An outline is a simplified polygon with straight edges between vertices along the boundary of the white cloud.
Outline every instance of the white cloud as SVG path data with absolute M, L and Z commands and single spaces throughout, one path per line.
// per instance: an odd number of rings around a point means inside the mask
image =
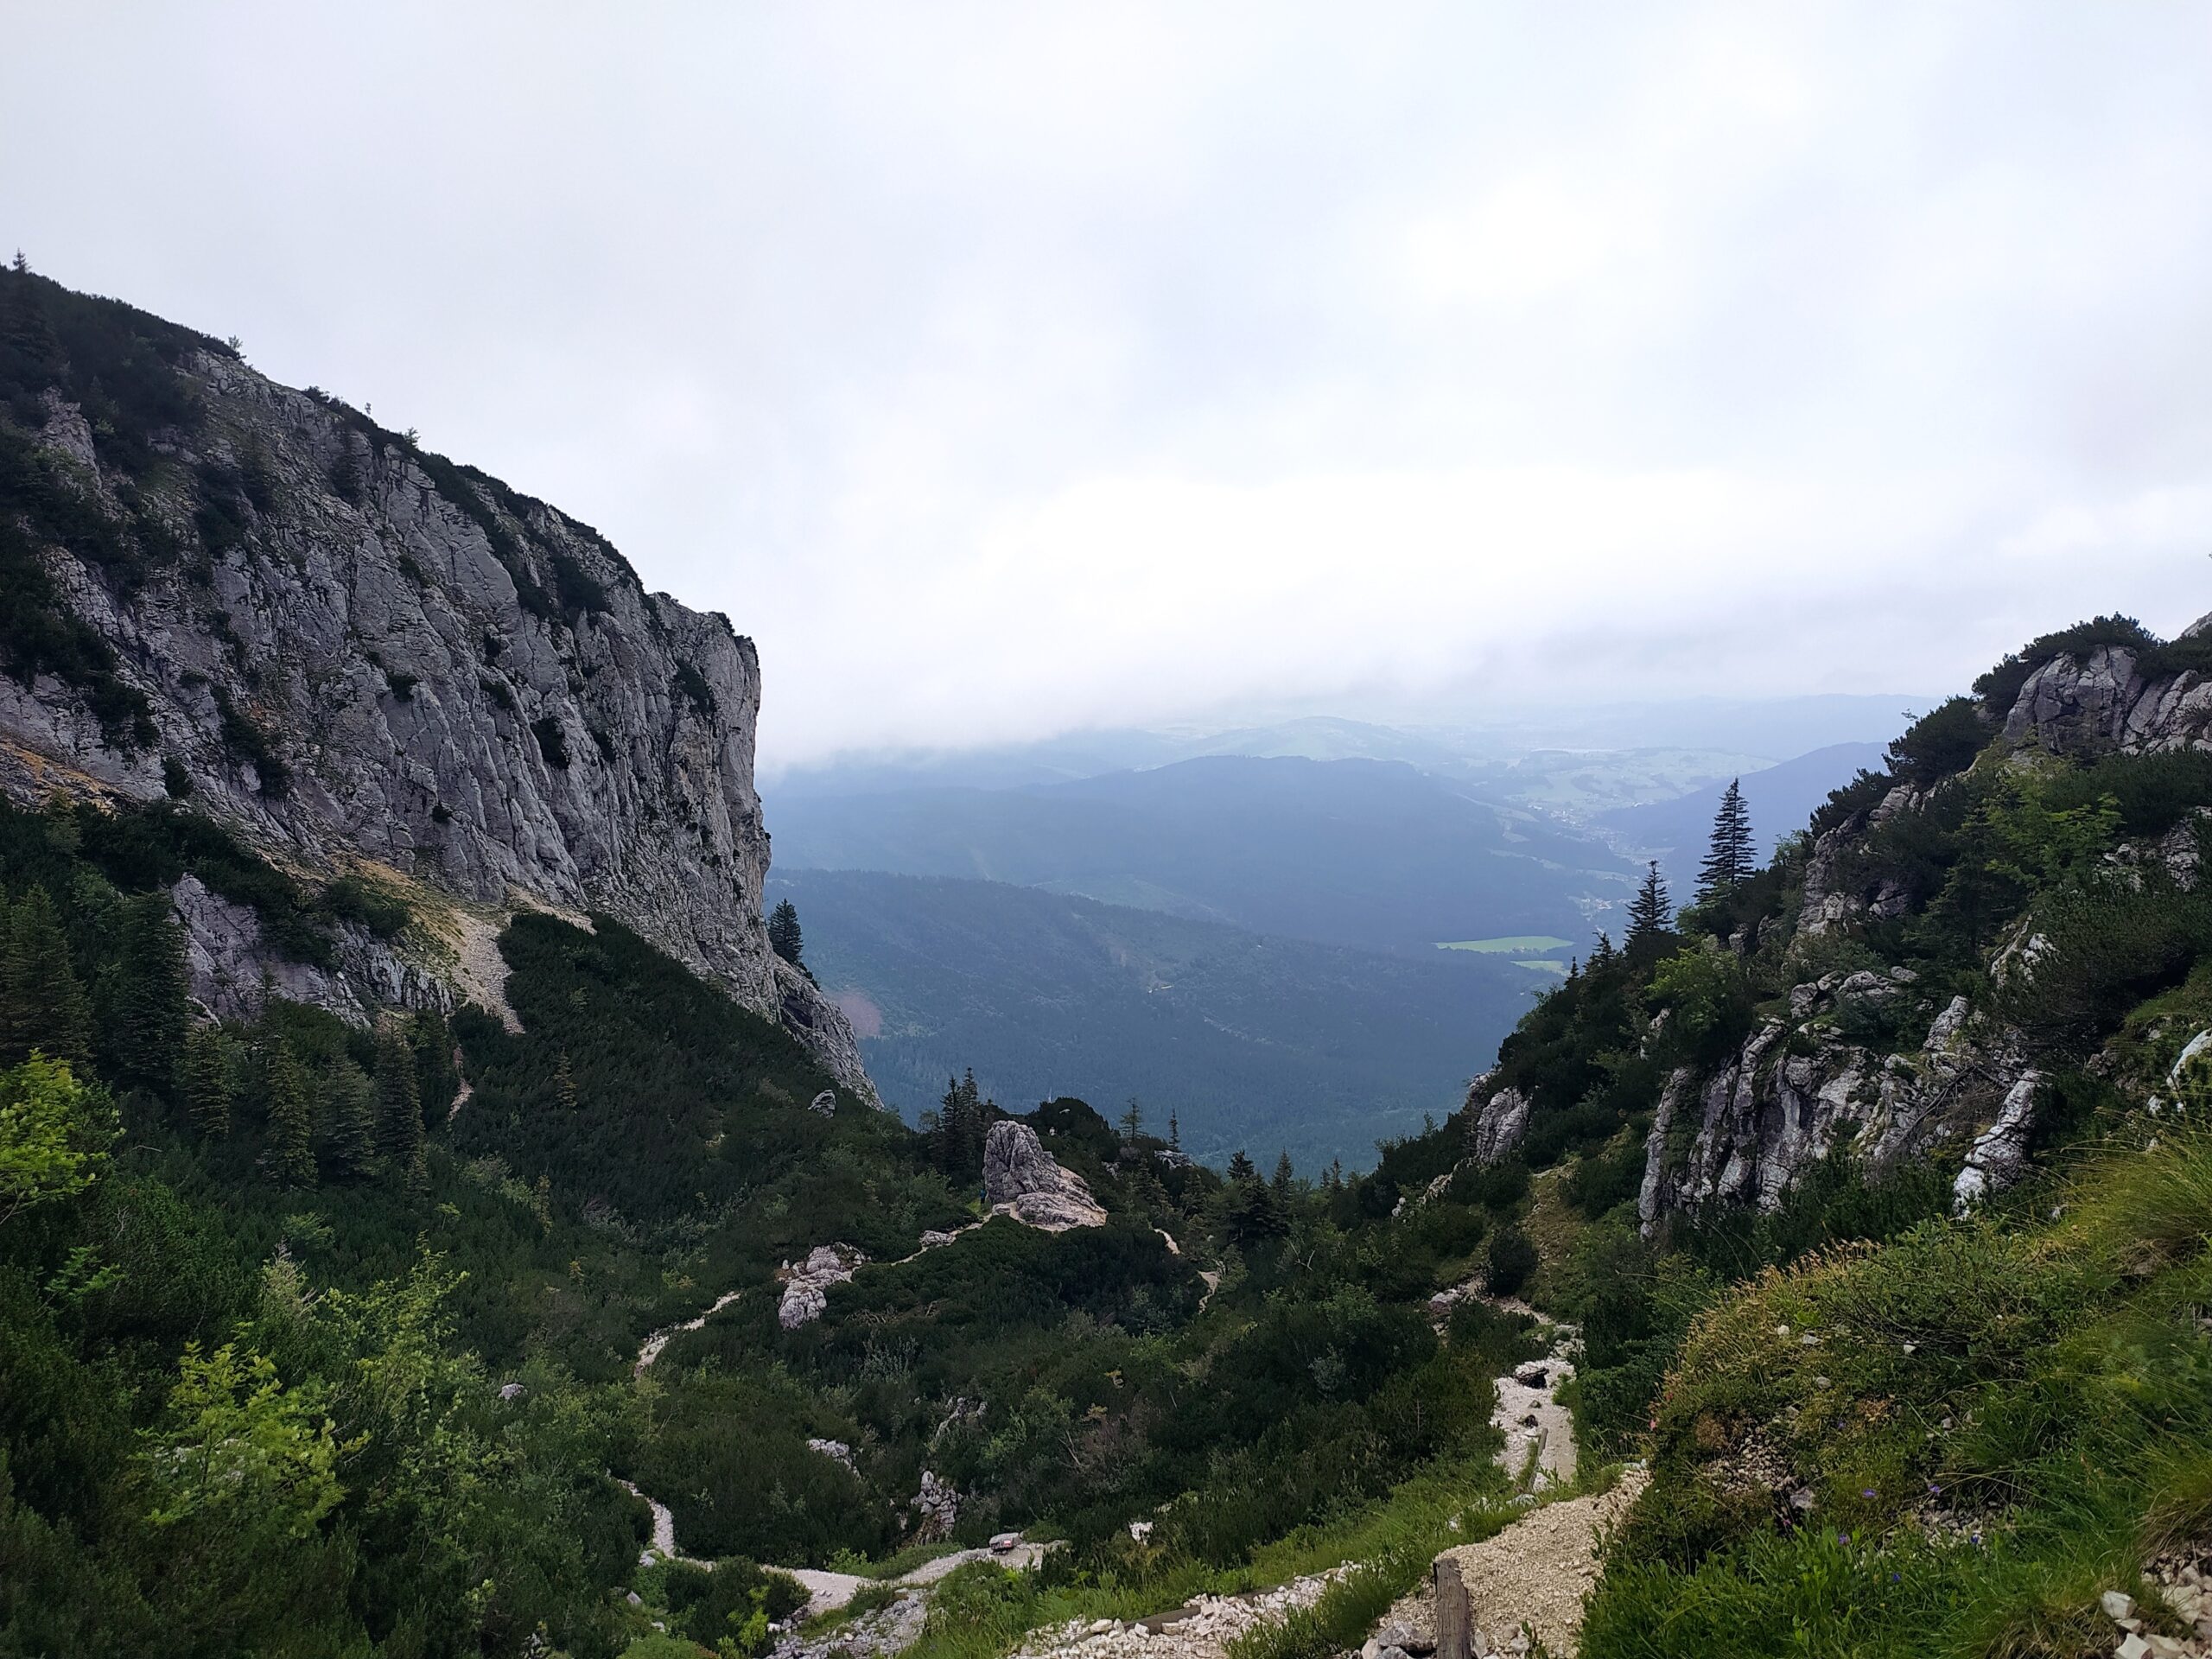
M 2198 8 L 1722 4 L 1682 7 L 870 5 L 607 12 L 420 3 L 360 15 L 271 4 L 49 8 L 16 21 L 0 76 L 0 223 L 45 270 L 246 341 L 270 372 L 327 386 L 596 523 L 649 579 L 755 634 L 769 671 L 762 752 L 772 761 L 892 740 L 952 741 L 1382 685 L 1464 697 L 1955 685 L 2030 632 L 2115 607 L 2171 627 L 2212 604 L 2212 12 Z

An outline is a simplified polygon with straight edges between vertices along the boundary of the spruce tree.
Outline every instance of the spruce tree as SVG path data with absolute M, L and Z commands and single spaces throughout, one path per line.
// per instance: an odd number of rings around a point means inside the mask
M 1756 867 L 1752 831 L 1738 780 L 1732 780 L 1724 792 L 1712 829 L 1707 854 L 1700 866 L 1695 902 L 1702 906 L 1729 895 L 1751 877 Z
M 314 1185 L 317 1173 L 313 1148 L 313 1114 L 306 1075 L 290 1046 L 281 1038 L 270 1038 L 264 1050 L 261 1071 L 269 1123 L 269 1145 L 264 1163 L 272 1179 L 285 1185 Z
M 377 1093 L 368 1076 L 351 1061 L 340 1058 L 325 1075 L 322 1081 L 323 1113 L 329 1126 L 328 1149 L 334 1167 L 343 1177 L 358 1181 L 374 1173 L 377 1154 Z
M 1272 1185 L 1276 1194 L 1286 1195 L 1289 1192 L 1294 1178 L 1294 1167 L 1286 1148 L 1281 1153 L 1272 1177 Z
M 109 1006 L 107 1039 L 117 1070 L 126 1081 L 159 1090 L 169 1085 L 181 1052 L 189 1015 L 183 931 L 175 919 L 172 900 L 165 890 L 124 899 L 121 909 L 118 955 Z
M 180 1078 L 188 1113 L 199 1135 L 213 1139 L 225 1138 L 230 1132 L 233 1102 L 231 1042 L 219 1027 L 210 1024 L 194 1025 L 187 1033 Z
M 794 905 L 786 898 L 776 905 L 767 922 L 767 931 L 772 948 L 779 957 L 795 966 L 801 965 L 803 949 L 803 934 Z
M 35 886 L 5 912 L 5 952 L 0 952 L 0 1052 L 9 1062 L 20 1061 L 34 1051 L 81 1068 L 90 1062 L 92 1020 L 88 998 L 76 975 L 57 912 L 45 888 Z
M 424 1128 L 413 1054 L 397 1020 L 387 1016 L 378 1030 L 376 1085 L 378 1099 L 377 1147 L 388 1176 L 417 1190 L 428 1184 Z
M 989 1124 L 990 1106 L 982 1099 L 971 1068 L 959 1080 L 949 1080 L 938 1119 L 933 1151 L 939 1168 L 956 1184 L 977 1179 L 982 1173 L 983 1148 Z
M 1119 1122 L 1124 1145 L 1134 1146 L 1142 1134 L 1144 1119 L 1141 1106 L 1137 1097 L 1131 1096 Z
M 1642 955 L 1660 941 L 1667 932 L 1671 918 L 1671 907 L 1665 886 L 1655 860 L 1649 863 L 1645 880 L 1630 906 L 1625 948 L 1632 957 Z
M 436 1010 L 426 1010 L 415 1014 L 409 1023 L 410 1044 L 416 1057 L 419 1094 L 427 1118 L 441 1122 L 448 1116 L 459 1090 L 460 1077 L 455 1062 L 454 1045 L 447 1020 Z

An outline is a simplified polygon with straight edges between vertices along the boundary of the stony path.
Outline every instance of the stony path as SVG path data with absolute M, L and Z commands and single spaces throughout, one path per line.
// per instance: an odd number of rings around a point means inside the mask
M 1313 1605 L 1331 1582 L 1348 1569 L 1341 1567 L 1245 1596 L 1204 1596 L 1179 1609 L 1135 1621 L 1078 1621 L 1033 1632 L 1014 1659 L 1059 1659 L 1059 1656 L 1079 1655 L 1082 1659 L 1219 1659 L 1226 1643 L 1264 1621 L 1279 1618 L 1292 1610 Z
M 709 1319 L 735 1301 L 742 1294 L 741 1290 L 733 1290 L 723 1294 L 702 1313 L 693 1319 L 661 1328 L 650 1334 L 642 1344 L 633 1368 L 633 1376 L 640 1376 L 655 1363 L 670 1341 L 677 1335 L 702 1329 Z
M 682 1555 L 677 1548 L 672 1513 L 668 1507 L 648 1495 L 632 1481 L 616 1477 L 616 1483 L 647 1505 L 652 1516 L 651 1541 L 640 1556 L 640 1565 L 650 1565 L 657 1559 L 689 1561 L 694 1559 Z
M 1571 1351 L 1572 1337 L 1556 1343 L 1554 1357 L 1527 1363 L 1497 1381 L 1497 1401 L 1491 1420 L 1506 1438 L 1497 1459 L 1516 1482 L 1529 1471 L 1528 1490 L 1537 1491 L 1573 1483 L 1579 1465 L 1571 1410 L 1557 1398 L 1557 1390 L 1575 1374 L 1573 1361 L 1560 1355 L 1562 1350 Z
M 1515 1645 L 1525 1625 L 1555 1659 L 1573 1659 L 1586 1595 L 1598 1580 L 1598 1537 L 1618 1521 L 1647 1483 L 1647 1472 L 1635 1467 L 1605 1494 L 1539 1506 L 1490 1539 L 1444 1552 L 1457 1561 L 1468 1595 L 1476 1654 L 1510 1656 L 1526 1648 Z M 1410 1652 L 1433 1651 L 1435 1643 L 1433 1580 L 1394 1607 L 1376 1641 L 1377 1652 L 1392 1646 Z

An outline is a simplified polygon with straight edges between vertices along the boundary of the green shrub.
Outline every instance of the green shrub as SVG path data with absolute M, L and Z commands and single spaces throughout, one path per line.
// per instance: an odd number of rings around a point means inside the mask
M 1533 1242 L 1516 1227 L 1509 1226 L 1500 1229 L 1491 1239 L 1486 1255 L 1485 1286 L 1491 1294 L 1502 1296 L 1515 1296 L 1523 1288 L 1539 1264 L 1538 1254 Z
M 2158 646 L 2158 639 L 2133 618 L 2117 614 L 2099 617 L 2041 636 L 2000 662 L 1974 681 L 1973 690 L 1989 711 L 2000 718 L 2010 710 L 2028 678 L 2039 667 L 2060 656 L 2082 656 L 2099 648 L 2120 647 L 2141 652 Z

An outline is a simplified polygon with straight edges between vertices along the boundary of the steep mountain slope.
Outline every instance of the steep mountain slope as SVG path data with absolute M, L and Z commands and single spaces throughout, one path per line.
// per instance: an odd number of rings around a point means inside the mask
M 1469 1043 L 1486 1050 L 1508 1031 L 1548 975 L 1458 951 L 1400 958 L 1248 933 L 1224 926 L 1001 884 L 858 873 L 779 870 L 770 874 L 768 899 L 792 899 L 805 927 L 806 961 L 833 996 L 868 999 L 858 1025 L 867 1063 L 887 1099 L 912 1116 L 936 1105 L 949 1074 L 971 1065 L 983 1090 L 1007 1102 L 1076 1093 L 1110 1104 L 1138 1097 L 1155 1133 L 1177 1114 L 1185 1151 L 1217 1164 L 1241 1146 L 1264 1160 L 1286 1148 L 1302 1169 L 1368 1166 L 1376 1139 L 1419 1132 L 1425 1113 L 1448 1113 L 1464 1090 Z
M 2106 619 L 2042 639 L 1922 719 L 1891 746 L 1885 771 L 1863 772 L 1813 815 L 1808 838 L 1719 904 L 1683 916 L 1683 937 L 1655 933 L 1567 988 L 1544 1010 L 1501 1052 L 1500 1067 L 1470 1096 L 1470 1137 L 1495 1160 L 1552 1118 L 1588 1113 L 1593 1056 L 1610 1050 L 1628 1067 L 1610 1074 L 1615 1103 L 1577 1134 L 1648 1123 L 1639 1205 L 1647 1230 L 1700 1206 L 1746 1202 L 1769 1211 L 1834 1150 L 1880 1169 L 1942 1160 L 1963 1203 L 2018 1178 L 2032 1148 L 2116 1063 L 2083 1071 L 2132 1007 L 2181 983 L 2212 940 L 2212 911 L 2197 876 L 2212 810 L 2212 683 L 2207 623 L 2164 645 L 2131 622 Z M 2182 1041 L 2177 1027 L 2131 1060 L 2139 1066 Z
M 1256 932 L 1373 950 L 1426 951 L 1440 941 L 1516 934 L 1584 935 L 1586 917 L 1626 898 L 1630 867 L 1608 851 L 1525 813 L 1473 800 L 1400 762 L 1212 757 L 1027 791 L 918 791 L 838 800 L 795 800 L 779 804 L 779 860 L 785 868 L 866 869 L 906 874 L 980 877 L 1233 925 Z
M 407 945 L 353 935 L 332 972 L 302 974 L 232 902 L 194 887 L 180 894 L 205 1000 L 231 1007 L 270 970 L 296 995 L 359 1014 L 378 1001 L 447 1002 L 505 911 L 518 904 L 613 913 L 799 1034 L 859 1093 L 870 1090 L 842 1019 L 768 950 L 760 908 L 769 847 L 751 773 L 760 676 L 753 648 L 722 619 L 645 592 L 629 565 L 590 527 L 431 453 L 329 397 L 276 386 L 218 341 L 12 270 L 0 280 L 0 562 L 10 584 L 0 640 L 0 787 L 25 802 L 54 791 L 140 802 L 179 798 L 321 880 L 352 874 L 423 912 Z

